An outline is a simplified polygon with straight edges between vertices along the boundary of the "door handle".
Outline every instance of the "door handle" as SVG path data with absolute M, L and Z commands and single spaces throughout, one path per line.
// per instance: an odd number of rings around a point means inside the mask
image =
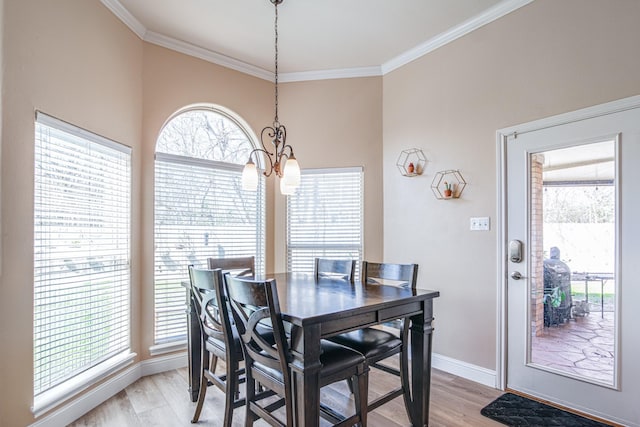
M 522 275 L 519 271 L 513 271 L 510 276 L 515 280 L 520 280 L 524 278 L 526 277 Z

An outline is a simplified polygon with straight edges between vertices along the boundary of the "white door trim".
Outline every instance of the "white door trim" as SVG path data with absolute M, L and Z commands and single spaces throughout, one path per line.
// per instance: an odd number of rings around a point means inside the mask
M 507 277 L 507 243 L 505 239 L 507 235 L 506 222 L 506 182 L 506 150 L 508 139 L 524 133 L 530 132 L 624 111 L 640 107 L 640 95 L 638 95 L 586 108 L 500 129 L 496 132 L 497 162 L 499 166 L 496 179 L 498 196 L 496 237 L 497 241 L 497 299 L 498 303 L 496 317 L 496 389 L 505 390 L 506 386 L 507 351 L 506 333 L 507 311 L 506 303 Z

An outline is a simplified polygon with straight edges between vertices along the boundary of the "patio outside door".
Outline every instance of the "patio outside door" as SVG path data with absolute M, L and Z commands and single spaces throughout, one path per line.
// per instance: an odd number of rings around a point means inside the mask
M 637 331 L 640 296 L 640 165 L 640 96 L 499 131 L 502 154 L 503 186 L 506 195 L 503 200 L 504 274 L 502 293 L 504 303 L 506 388 L 625 425 L 640 426 L 640 363 L 640 336 Z

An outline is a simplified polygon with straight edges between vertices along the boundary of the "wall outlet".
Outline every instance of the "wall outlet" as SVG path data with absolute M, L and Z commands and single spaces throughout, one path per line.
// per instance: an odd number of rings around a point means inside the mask
M 470 220 L 470 230 L 473 231 L 486 231 L 490 230 L 490 217 L 471 217 Z

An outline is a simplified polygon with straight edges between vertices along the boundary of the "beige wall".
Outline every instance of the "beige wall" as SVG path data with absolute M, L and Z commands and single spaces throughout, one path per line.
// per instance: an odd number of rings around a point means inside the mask
M 384 252 L 386 260 L 408 260 L 420 263 L 419 286 L 440 290 L 441 296 L 435 303 L 434 351 L 440 354 L 489 369 L 495 369 L 496 347 L 497 244 L 494 221 L 491 232 L 469 232 L 469 217 L 488 216 L 496 220 L 496 129 L 633 95 L 640 94 L 640 57 L 638 53 L 640 4 L 635 0 L 602 1 L 598 0 L 538 0 L 385 76 L 384 81 Z M 447 169 L 459 169 L 468 183 L 461 200 L 436 200 L 429 189 L 434 173 Z M 401 149 L 422 147 L 429 161 L 424 175 L 418 178 L 405 178 L 399 175 L 394 164 Z
M 3 426 L 23 426 L 33 421 L 29 408 L 32 404 L 33 350 L 32 342 L 33 284 L 33 215 L 34 113 L 36 109 L 132 147 L 133 151 L 133 240 L 140 239 L 140 203 L 136 202 L 140 193 L 140 141 L 142 117 L 142 43 L 111 13 L 96 1 L 76 0 L 41 1 L 33 0 L 4 0 L 4 68 L 2 165 L 2 272 L 0 290 L 0 339 L 3 357 L 0 367 L 0 399 Z M 136 284 L 140 281 L 140 251 L 132 251 L 132 279 Z M 133 300 L 139 300 L 139 290 L 136 286 L 132 291 Z M 132 318 L 134 324 L 140 323 L 140 316 L 134 311 Z M 139 339 L 138 330 L 133 330 L 134 343 Z

